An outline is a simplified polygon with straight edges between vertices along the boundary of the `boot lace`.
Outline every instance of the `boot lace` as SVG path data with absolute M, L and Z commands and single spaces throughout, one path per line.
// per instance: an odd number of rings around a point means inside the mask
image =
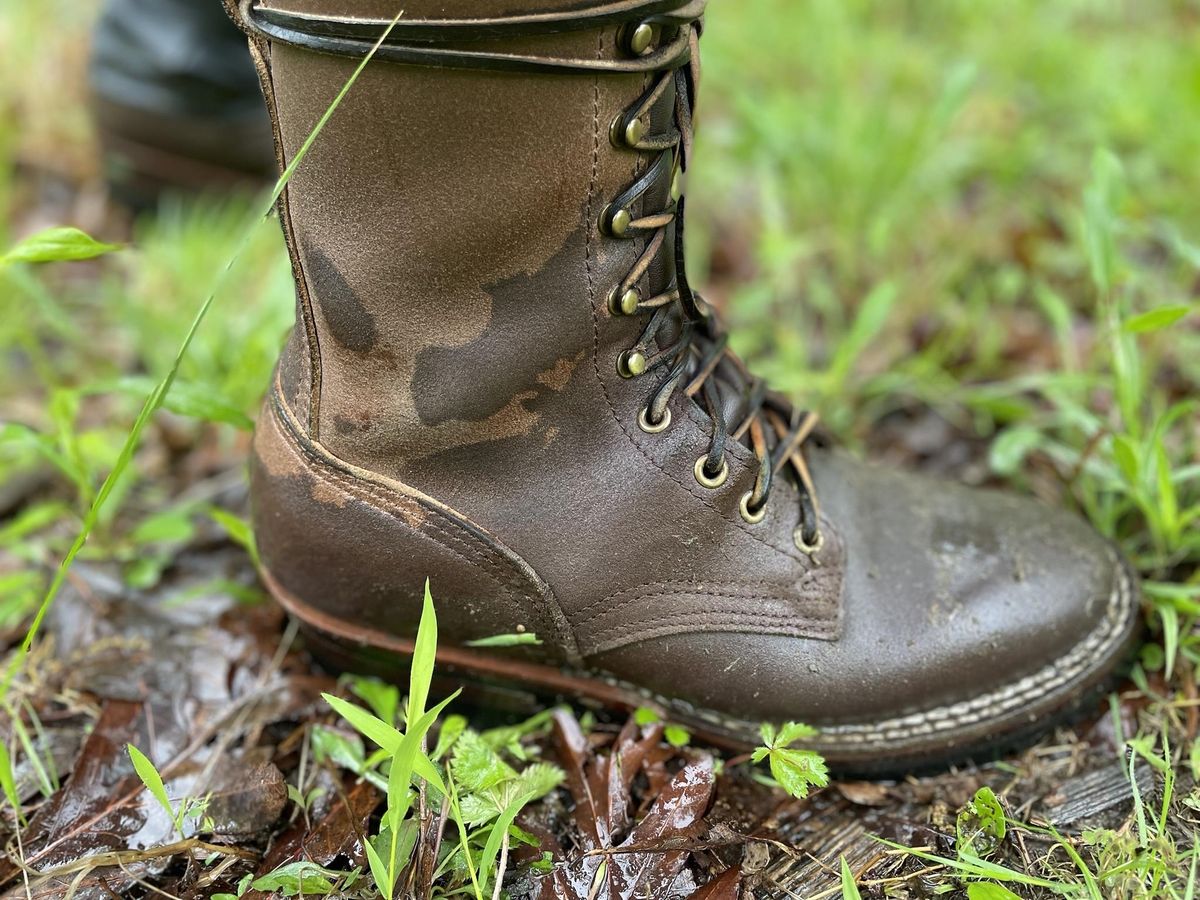
M 797 488 L 801 516 L 792 536 L 800 551 L 815 554 L 823 544 L 816 493 L 802 447 L 818 424 L 815 412 L 795 409 L 749 372 L 732 350 L 710 306 L 689 284 L 685 270 L 683 185 L 691 155 L 693 132 L 692 113 L 699 76 L 698 42 L 701 28 L 699 21 L 688 24 L 690 51 L 681 66 L 663 72 L 649 89 L 614 120 L 609 134 L 617 147 L 655 156 L 642 175 L 603 208 L 600 223 L 603 233 L 616 240 L 647 239 L 633 267 L 608 296 L 613 315 L 643 315 L 648 319 L 636 343 L 619 356 L 618 371 L 628 379 L 658 375 L 638 422 L 649 434 L 665 430 L 670 424 L 669 402 L 678 391 L 703 406 L 713 426 L 706 453 L 696 461 L 695 476 L 703 486 L 717 488 L 727 476 L 726 441 L 748 441 L 759 464 L 753 486 L 740 500 L 741 516 L 752 524 L 763 520 L 773 487 L 786 469 Z M 665 290 L 643 299 L 636 286 L 664 250 L 673 224 L 674 265 Z M 662 133 L 649 133 L 650 111 L 673 84 L 676 93 L 671 127 Z M 663 209 L 634 215 L 635 203 L 671 171 L 671 193 Z M 740 391 L 737 421 L 727 420 L 725 391 Z M 719 370 L 732 377 L 718 377 Z
M 684 262 L 684 182 L 693 144 L 692 114 L 699 77 L 698 43 L 705 0 L 612 0 L 578 8 L 461 19 L 434 20 L 346 18 L 264 6 L 260 0 L 226 0 L 239 8 L 239 20 L 254 39 L 289 44 L 318 52 L 359 57 L 372 53 L 381 60 L 426 66 L 560 73 L 656 73 L 653 85 L 612 123 L 611 138 L 617 148 L 654 156 L 642 175 L 604 208 L 599 225 L 612 239 L 645 239 L 645 245 L 631 270 L 611 292 L 609 309 L 615 314 L 648 317 L 636 344 L 621 353 L 617 369 L 628 378 L 659 375 L 638 420 L 643 431 L 658 433 L 670 426 L 670 401 L 679 390 L 706 409 L 713 427 L 706 453 L 697 460 L 693 471 L 699 483 L 715 490 L 727 478 L 726 441 L 748 442 L 759 464 L 753 487 L 741 497 L 740 511 L 747 523 L 761 522 L 776 479 L 786 477 L 797 486 L 801 518 L 792 535 L 799 550 L 814 555 L 822 546 L 817 499 L 802 448 L 818 424 L 815 413 L 798 410 L 754 376 L 731 350 L 710 306 L 688 284 Z M 628 56 L 620 60 L 548 56 L 503 50 L 489 44 L 499 38 L 545 34 L 621 23 Z M 673 250 L 674 262 L 666 290 L 644 299 L 635 287 L 666 250 Z M 674 108 L 671 126 L 663 133 L 647 133 L 651 110 L 674 86 Z M 658 189 L 669 173 L 673 181 L 668 203 L 660 210 L 633 215 L 636 205 L 652 189 Z M 725 405 L 735 394 L 738 404 Z

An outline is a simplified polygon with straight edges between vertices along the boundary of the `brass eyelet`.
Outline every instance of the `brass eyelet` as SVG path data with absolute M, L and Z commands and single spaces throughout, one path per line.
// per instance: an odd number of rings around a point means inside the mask
M 713 489 L 721 487 L 727 479 L 729 471 L 728 461 L 723 458 L 719 471 L 714 475 L 709 475 L 706 470 L 707 455 L 697 458 L 693 469 L 694 475 L 698 483 L 706 488 Z
M 814 542 L 810 545 L 804 540 L 802 527 L 798 526 L 793 530 L 793 540 L 795 545 L 800 551 L 809 555 L 814 555 L 820 551 L 824 545 L 824 536 L 822 531 L 818 527 Z
M 624 236 L 632 223 L 632 216 L 628 209 L 622 208 L 612 209 L 611 205 L 604 207 L 600 220 L 601 229 L 611 236 L 620 237 Z
M 619 356 L 617 362 L 618 373 L 625 378 L 633 378 L 639 376 L 645 372 L 647 367 L 647 359 L 642 352 L 634 350 L 625 350 Z
M 739 503 L 739 510 L 742 517 L 748 524 L 757 524 L 763 521 L 766 515 L 766 507 L 765 503 L 758 511 L 751 511 L 749 507 L 749 503 L 752 498 L 753 492 L 749 491 L 741 496 Z
M 645 407 L 640 412 L 638 416 L 638 424 L 641 430 L 648 434 L 656 434 L 665 431 L 671 424 L 672 417 L 670 408 L 665 408 L 662 417 L 658 422 L 651 422 L 649 418 L 649 408 Z
M 620 291 L 620 285 L 616 285 L 610 293 L 608 300 L 608 309 L 613 316 L 627 316 L 636 314 L 640 301 L 640 295 L 636 288 L 631 288 L 623 292 Z
M 627 121 L 623 112 L 615 118 L 610 127 L 610 141 L 617 149 L 627 149 L 636 147 L 645 134 L 645 122 L 640 118 L 634 118 Z
M 635 56 L 642 56 L 649 50 L 654 39 L 654 26 L 648 22 L 643 22 L 625 30 L 624 42 L 628 52 Z

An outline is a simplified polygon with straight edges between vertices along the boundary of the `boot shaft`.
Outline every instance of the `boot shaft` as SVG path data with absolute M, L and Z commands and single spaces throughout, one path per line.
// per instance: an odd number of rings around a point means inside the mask
M 262 557 L 283 591 L 348 604 L 338 615 L 355 619 L 412 613 L 418 573 L 450 588 L 454 598 L 484 597 L 497 589 L 465 580 L 490 571 L 506 586 L 520 573 L 529 614 L 500 621 L 463 620 L 460 637 L 508 630 L 557 615 L 536 610 L 544 593 L 563 621 L 582 618 L 543 649 L 560 661 L 624 647 L 629 631 L 605 614 L 604 598 L 664 634 L 686 630 L 702 619 L 716 627 L 829 637 L 837 632 L 844 545 L 834 529 L 815 548 L 798 543 L 797 518 L 815 527 L 817 518 L 785 471 L 808 426 L 748 382 L 687 286 L 681 263 L 682 210 L 676 177 L 686 165 L 701 1 L 620 0 L 540 14 L 513 36 L 511 23 L 430 24 L 412 9 L 346 95 L 293 175 L 279 210 L 296 269 L 300 314 L 256 441 L 254 507 Z M 241 0 L 243 20 L 254 37 L 284 163 L 289 162 L 390 19 L 313 21 L 309 12 L 345 13 L 334 4 L 280 0 Z M 744 610 L 737 593 L 747 571 L 764 606 Z M 653 598 L 679 589 L 687 594 L 668 611 Z
M 616 359 L 645 323 L 609 314 L 608 295 L 633 269 L 647 241 L 614 241 L 600 220 L 609 202 L 645 174 L 651 161 L 610 134 L 612 123 L 656 82 L 664 54 L 687 51 L 684 30 L 667 24 L 643 28 L 655 41 L 639 55 L 630 44 L 639 25 L 679 2 L 627 2 L 597 6 L 580 27 L 572 0 L 543 0 L 533 13 L 551 24 L 512 26 L 518 34 L 479 38 L 480 30 L 505 31 L 503 18 L 485 26 L 470 18 L 479 4 L 408 4 L 389 41 L 360 75 L 291 179 L 280 211 L 292 251 L 299 297 L 297 329 L 280 370 L 286 394 L 307 419 L 313 436 L 347 462 L 427 483 L 421 460 L 496 443 L 524 443 L 534 455 L 559 432 L 545 411 L 564 402 L 576 411 L 606 411 L 605 389 L 623 390 Z M 326 53 L 299 46 L 321 30 L 313 15 L 335 18 L 340 32 L 377 36 L 390 21 L 391 3 L 273 0 L 241 11 L 255 38 L 283 162 L 289 163 L 372 43 L 364 37 L 351 54 Z M 668 281 L 669 245 L 634 287 L 650 297 Z M 662 167 L 631 213 L 666 202 L 671 169 Z M 533 63 L 459 67 L 459 52 L 533 58 Z M 650 128 L 670 118 L 675 96 L 666 90 L 645 116 Z M 422 65 L 395 61 L 396 54 L 434 52 Z

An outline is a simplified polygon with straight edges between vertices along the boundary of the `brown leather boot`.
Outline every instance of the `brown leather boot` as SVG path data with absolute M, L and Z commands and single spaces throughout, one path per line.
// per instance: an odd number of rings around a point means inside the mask
M 954 758 L 1013 741 L 1062 715 L 1105 679 L 1129 647 L 1138 605 L 1134 581 L 1113 549 L 1076 518 L 1030 501 L 870 468 L 826 446 L 804 414 L 746 372 L 684 274 L 682 176 L 689 158 L 702 0 L 509 0 L 480 12 L 478 0 L 404 0 L 405 12 L 297 170 L 279 209 L 295 266 L 300 313 L 256 434 L 253 491 L 256 532 L 269 586 L 341 666 L 393 666 L 409 648 L 427 575 L 438 603 L 445 666 L 472 678 L 625 705 L 658 703 L 670 717 L 716 740 L 755 742 L 761 721 L 804 720 L 822 729 L 814 745 L 841 768 L 890 770 Z M 242 0 L 238 16 L 253 38 L 284 161 L 293 155 L 394 14 L 397 0 Z M 541 643 L 491 650 L 464 646 L 474 639 L 523 631 Z

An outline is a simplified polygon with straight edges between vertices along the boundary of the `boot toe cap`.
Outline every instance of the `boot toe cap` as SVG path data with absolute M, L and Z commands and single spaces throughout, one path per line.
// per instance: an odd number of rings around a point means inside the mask
M 606 657 L 601 665 L 613 672 L 638 672 L 638 682 L 675 701 L 678 713 L 742 740 L 752 739 L 758 721 L 803 720 L 822 729 L 814 744 L 835 765 L 853 771 L 889 771 L 962 758 L 981 749 L 1000 747 L 1046 726 L 1107 677 L 1127 652 L 1138 619 L 1137 586 L 1115 549 L 1079 518 L 1028 499 L 944 483 L 864 465 L 839 455 L 811 460 L 825 519 L 835 524 L 846 549 L 840 636 L 833 641 L 760 634 L 697 634 L 645 641 Z
M 842 525 L 848 548 L 842 640 L 816 649 L 833 682 L 854 685 L 841 696 L 842 717 L 827 706 L 822 717 L 834 740 L 989 742 L 1001 734 L 1033 725 L 1102 681 L 1125 654 L 1137 621 L 1137 589 L 1117 551 L 1078 517 L 1025 498 L 938 482 L 838 459 L 830 461 L 819 477 L 830 487 L 823 499 L 828 518 Z

